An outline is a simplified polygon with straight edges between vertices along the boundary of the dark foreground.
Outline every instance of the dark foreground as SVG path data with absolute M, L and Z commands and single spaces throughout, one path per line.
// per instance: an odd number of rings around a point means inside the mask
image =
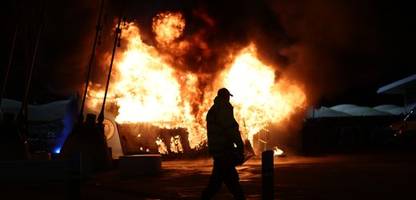
M 275 199 L 416 199 L 416 154 L 379 153 L 370 155 L 345 155 L 310 157 L 289 156 L 275 159 Z M 117 171 L 109 171 L 98 175 L 81 184 L 81 195 L 82 199 L 112 200 L 117 199 L 198 199 L 200 193 L 207 183 L 212 165 L 210 160 L 194 160 L 190 161 L 164 161 L 162 174 L 156 177 L 133 177 L 126 179 L 121 179 Z M 62 183 L 50 183 L 41 185 L 34 183 L 16 183 L 8 184 L 2 183 L 0 188 L 1 194 L 1 199 L 65 199 L 66 192 Z M 239 169 L 241 182 L 248 199 L 261 199 L 261 167 L 259 159 L 252 159 Z M 214 199 L 233 199 L 224 186 Z

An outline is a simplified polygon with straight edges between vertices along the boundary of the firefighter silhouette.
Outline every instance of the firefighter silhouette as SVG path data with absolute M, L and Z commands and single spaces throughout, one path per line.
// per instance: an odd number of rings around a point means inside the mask
M 207 187 L 202 193 L 202 199 L 211 199 L 221 187 L 222 183 L 224 183 L 233 195 L 236 200 L 245 199 L 243 191 L 239 181 L 239 176 L 235 167 L 242 164 L 244 161 L 244 145 L 239 130 L 239 125 L 235 119 L 233 113 L 233 108 L 229 101 L 232 94 L 225 88 L 221 88 L 218 92 L 214 100 L 214 105 L 209 110 L 206 117 L 207 123 L 208 148 L 210 154 L 213 158 L 214 162 L 212 173 Z

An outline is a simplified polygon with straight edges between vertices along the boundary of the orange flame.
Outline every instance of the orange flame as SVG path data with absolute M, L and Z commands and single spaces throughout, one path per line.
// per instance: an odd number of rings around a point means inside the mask
M 186 128 L 189 134 L 188 138 L 191 148 L 195 148 L 202 142 L 206 140 L 205 116 L 214 99 L 217 89 L 224 87 L 228 88 L 234 96 L 231 101 L 235 108 L 234 113 L 239 124 L 243 136 L 252 142 L 254 135 L 269 125 L 281 122 L 304 107 L 306 103 L 306 96 L 300 84 L 285 78 L 275 79 L 276 68 L 265 64 L 258 58 L 254 43 L 231 56 L 231 61 L 210 86 L 202 89 L 198 88 L 200 78 L 207 75 L 180 71 L 165 60 L 166 56 L 161 53 L 154 47 L 142 41 L 139 28 L 135 23 L 129 23 L 124 27 L 122 39 L 127 41 L 126 47 L 123 52 L 118 52 L 114 64 L 115 68 L 110 86 L 109 94 L 117 108 L 116 117 L 117 124 L 145 122 L 163 128 Z M 185 26 L 185 22 L 181 14 L 165 12 L 157 15 L 153 20 L 153 27 L 156 41 L 164 45 L 168 45 L 181 36 Z M 169 148 L 173 152 L 181 152 L 180 137 L 171 137 L 171 144 L 163 144 L 159 137 L 155 142 L 159 147 L 159 152 L 167 152 Z M 92 89 L 89 93 L 90 97 L 99 96 L 102 92 L 98 89 Z M 197 111 L 191 105 L 198 105 Z M 89 106 L 95 106 L 90 100 Z
M 284 155 L 284 151 L 276 146 L 276 147 L 273 148 L 274 156 L 280 156 Z
M 302 89 L 298 86 L 285 79 L 281 79 L 275 82 L 275 71 L 273 67 L 265 65 L 258 59 L 255 46 L 252 44 L 239 52 L 229 68 L 224 71 L 221 78 L 224 86 L 230 90 L 234 96 L 231 100 L 235 108 L 235 113 L 237 120 L 240 124 L 240 130 L 252 142 L 254 135 L 270 124 L 277 123 L 289 117 L 305 105 L 306 97 Z
M 182 35 L 182 33 L 185 27 L 185 21 L 181 13 L 177 12 L 165 12 L 157 14 L 157 16 L 153 18 L 152 28 L 154 33 L 155 33 L 155 37 L 156 41 L 160 44 L 167 45 L 169 44 Z

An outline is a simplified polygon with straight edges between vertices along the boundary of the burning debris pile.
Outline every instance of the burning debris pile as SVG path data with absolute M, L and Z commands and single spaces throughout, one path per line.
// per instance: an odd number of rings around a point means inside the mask
M 126 22 L 123 26 L 122 34 L 123 48 L 117 52 L 109 90 L 110 104 L 107 108 L 115 117 L 121 132 L 129 132 L 129 137 L 124 137 L 124 143 L 137 148 L 144 152 L 153 152 L 157 151 L 161 153 L 182 152 L 187 149 L 197 149 L 206 141 L 205 116 L 219 88 L 226 87 L 235 95 L 230 101 L 234 106 L 234 113 L 239 124 L 242 137 L 253 144 L 253 136 L 269 125 L 281 123 L 305 107 L 307 99 L 302 85 L 295 80 L 290 79 L 277 70 L 277 66 L 270 66 L 261 61 L 257 53 L 256 44 L 252 43 L 245 47 L 237 49 L 233 48 L 228 49 L 229 54 L 224 56 L 225 64 L 218 73 L 197 72 L 184 70 L 176 65 L 183 65 L 182 58 L 188 51 L 192 51 L 192 46 L 197 40 L 200 46 L 210 49 L 205 43 L 194 37 L 183 37 L 183 33 L 186 27 L 185 19 L 180 12 L 161 12 L 154 17 L 152 23 L 155 44 L 145 43 L 142 38 L 139 25 L 135 22 Z M 88 106 L 93 109 L 100 105 L 103 94 L 103 88 L 95 87 L 89 93 Z M 129 138 L 147 138 L 140 143 L 135 143 Z M 165 134 L 155 131 L 155 127 L 164 130 Z M 149 135 L 146 131 L 154 133 Z

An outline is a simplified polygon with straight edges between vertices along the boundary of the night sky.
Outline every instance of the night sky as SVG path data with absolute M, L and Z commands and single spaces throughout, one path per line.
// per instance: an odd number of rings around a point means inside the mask
M 193 58 L 199 57 L 197 48 L 194 54 L 187 55 L 190 67 L 184 70 L 216 71 L 217 58 L 222 56 L 221 46 L 230 45 L 243 46 L 253 41 L 258 45 L 262 60 L 277 66 L 283 71 L 293 74 L 306 85 L 310 97 L 314 104 L 329 106 L 342 103 L 351 103 L 371 106 L 384 103 L 401 103 L 400 97 L 382 96 L 376 94 L 376 90 L 384 85 L 415 73 L 415 53 L 416 39 L 414 6 L 404 1 L 399 3 L 377 1 L 323 0 L 240 1 L 164 0 L 147 0 L 139 1 L 107 1 L 103 42 L 98 51 L 110 51 L 107 41 L 111 41 L 111 28 L 120 7 L 124 7 L 124 15 L 129 20 L 135 20 L 144 27 L 144 35 L 151 35 L 150 26 L 152 17 L 160 11 L 170 10 L 183 12 L 187 22 L 184 38 L 202 30 L 206 31 L 204 38 L 215 53 L 208 60 L 197 61 Z M 56 1 L 46 0 L 45 24 L 41 38 L 38 57 L 34 71 L 30 102 L 42 103 L 59 99 L 76 92 L 82 85 L 92 43 L 98 8 L 98 0 L 68 0 Z M 3 21 L 2 26 L 0 63 L 2 80 L 8 60 L 15 24 L 19 24 L 16 52 L 6 92 L 6 98 L 21 99 L 23 95 L 25 69 L 30 62 L 42 4 L 41 0 L 31 1 L 27 0 L 11 1 L 2 1 L 1 12 Z M 208 25 L 205 15 L 214 21 L 214 25 Z M 95 76 L 100 76 L 96 70 Z

